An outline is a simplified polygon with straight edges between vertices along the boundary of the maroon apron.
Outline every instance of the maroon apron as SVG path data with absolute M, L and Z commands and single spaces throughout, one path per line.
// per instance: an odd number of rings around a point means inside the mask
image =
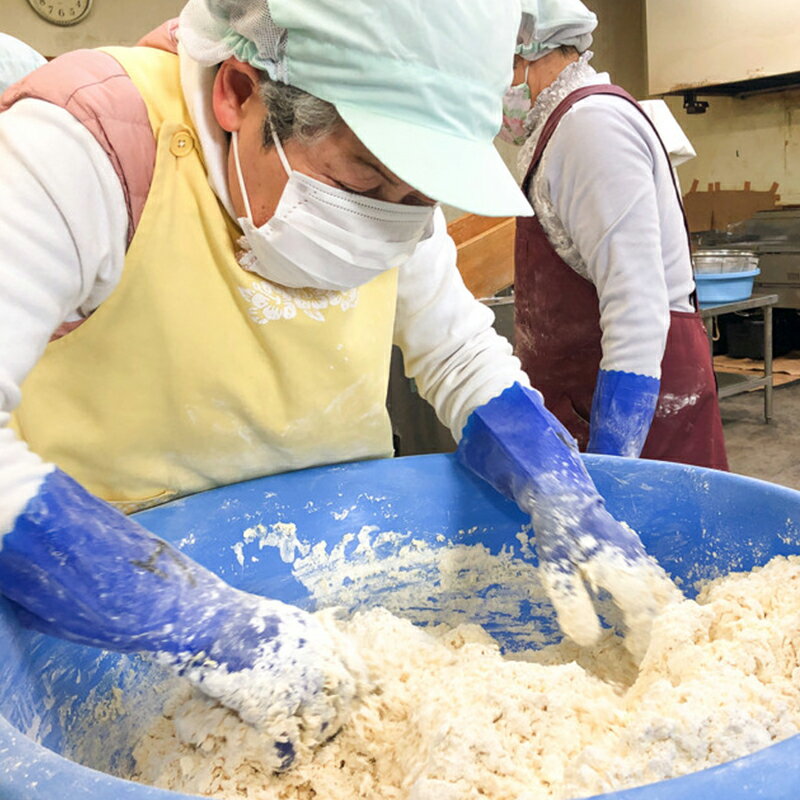
M 577 440 L 582 451 L 587 447 L 593 394 L 602 356 L 599 303 L 595 286 L 562 260 L 553 247 L 536 217 L 518 219 L 515 262 L 516 352 L 533 384 L 542 394 L 546 404 Z M 722 469 L 728 468 L 711 354 L 705 329 L 698 312 L 673 312 L 661 367 L 662 374 L 658 404 L 641 457 Z M 522 189 L 527 193 L 546 146 L 562 117 L 578 101 L 592 94 L 611 94 L 629 101 L 649 120 L 634 99 L 619 86 L 599 85 L 581 88 L 566 97 L 546 122 Z

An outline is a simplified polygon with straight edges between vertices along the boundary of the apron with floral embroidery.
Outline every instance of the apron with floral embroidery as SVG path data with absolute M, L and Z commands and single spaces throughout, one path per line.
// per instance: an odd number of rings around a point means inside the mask
M 23 401 L 15 413 L 14 426 L 35 452 L 58 465 L 92 492 L 130 511 L 175 497 L 250 478 L 317 465 L 392 455 L 391 427 L 385 407 L 397 293 L 396 269 L 353 291 L 287 290 L 243 269 L 236 260 L 240 230 L 223 209 L 209 185 L 197 139 L 181 93 L 177 56 L 148 48 L 110 48 L 142 93 L 157 142 L 156 166 L 147 202 L 128 252 L 120 284 L 112 294 L 81 326 L 51 344 L 23 385 Z

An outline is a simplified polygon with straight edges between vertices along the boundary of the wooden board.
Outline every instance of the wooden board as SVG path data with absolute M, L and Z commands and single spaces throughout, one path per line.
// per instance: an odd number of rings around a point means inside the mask
M 454 220 L 447 228 L 457 247 L 457 265 L 467 287 L 477 299 L 491 297 L 498 292 L 511 286 L 514 281 L 514 247 L 516 228 L 516 217 L 497 218 L 485 217 L 469 214 Z
M 764 371 L 764 361 L 745 358 L 734 358 L 724 355 L 716 355 L 714 359 L 714 368 L 716 372 L 752 376 L 762 375 Z M 800 351 L 793 351 L 786 355 L 773 359 L 773 385 L 777 387 L 800 380 Z

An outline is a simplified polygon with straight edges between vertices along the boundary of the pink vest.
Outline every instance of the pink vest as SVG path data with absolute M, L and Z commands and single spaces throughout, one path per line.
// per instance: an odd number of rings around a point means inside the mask
M 156 144 L 145 104 L 139 92 L 127 74 L 113 57 L 98 50 L 83 49 L 67 53 L 42 66 L 6 90 L 0 97 L 0 113 L 21 99 L 35 99 L 50 102 L 67 110 L 89 130 L 106 153 L 120 181 L 128 213 L 127 245 L 132 241 L 149 192 L 155 166 Z M 177 18 L 163 24 L 142 39 L 137 46 L 152 47 L 177 54 Z M 82 321 L 65 322 L 54 332 L 51 341 L 60 338 L 81 325 Z
M 120 180 L 128 212 L 128 244 L 132 240 L 149 192 L 155 164 L 156 144 L 144 101 L 128 75 L 114 58 L 102 51 L 85 49 L 67 53 L 46 64 L 7 89 L 0 97 L 0 112 L 5 111 L 22 98 L 43 100 L 64 108 L 89 130 L 106 153 Z M 177 20 L 170 20 L 142 39 L 138 44 L 177 53 Z

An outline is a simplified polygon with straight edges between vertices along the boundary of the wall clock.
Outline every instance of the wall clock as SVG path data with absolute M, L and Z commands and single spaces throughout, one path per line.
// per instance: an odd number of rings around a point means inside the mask
M 91 9 L 93 0 L 27 0 L 29 4 L 40 17 L 51 23 L 62 26 L 68 26 L 76 24 L 85 19 Z

